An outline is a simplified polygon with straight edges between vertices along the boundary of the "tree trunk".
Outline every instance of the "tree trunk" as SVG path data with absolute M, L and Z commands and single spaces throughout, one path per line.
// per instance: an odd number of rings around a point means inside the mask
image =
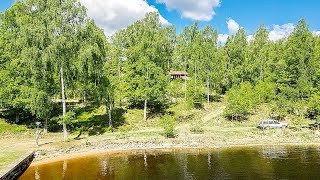
M 87 106 L 86 101 L 86 91 L 84 91 L 83 94 L 83 106 L 86 107 Z
M 185 95 L 184 93 L 185 98 L 184 96 L 185 101 L 187 101 L 187 76 L 185 79 L 184 85 Z
M 207 79 L 207 103 L 210 103 L 210 87 L 209 76 Z
M 112 111 L 112 106 L 110 102 L 109 104 L 108 112 L 109 120 L 109 126 L 110 128 L 113 124 L 112 119 L 112 113 L 111 115 Z
M 148 119 L 147 118 L 147 99 L 145 99 L 144 104 L 144 120 Z
M 122 94 L 121 81 L 122 83 L 121 76 L 121 72 L 120 65 L 118 65 L 118 87 L 120 87 L 119 92 L 119 106 L 122 107 Z
M 19 113 L 16 113 L 16 115 L 15 122 L 18 123 L 20 118 L 19 117 Z
M 196 61 L 195 64 L 194 69 L 195 67 L 194 72 L 194 78 L 195 86 L 193 87 L 196 87 L 197 79 L 197 70 Z
M 186 102 L 187 100 L 187 80 L 188 76 L 186 76 L 184 80 L 185 80 L 184 85 L 185 93 L 185 97 L 184 98 Z M 185 70 L 187 73 L 187 61 L 185 58 Z
M 47 132 L 47 119 L 46 117 L 44 125 L 44 129 L 43 133 L 46 134 Z
M 66 113 L 66 107 L 65 92 L 64 78 L 63 75 L 63 69 L 61 66 L 60 70 L 61 82 L 61 97 L 62 105 L 63 113 L 63 117 L 65 117 Z M 63 129 L 64 141 L 67 141 L 68 136 L 67 127 L 64 120 L 63 121 Z

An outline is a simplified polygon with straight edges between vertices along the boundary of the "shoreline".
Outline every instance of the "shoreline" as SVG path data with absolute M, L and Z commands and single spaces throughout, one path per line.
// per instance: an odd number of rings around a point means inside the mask
M 55 154 L 47 156 L 43 156 L 39 157 L 38 151 L 36 157 L 30 166 L 31 167 L 68 160 L 72 159 L 81 158 L 99 155 L 110 155 L 127 154 L 138 153 L 143 152 L 152 154 L 153 153 L 162 153 L 176 151 L 186 151 L 191 153 L 194 151 L 200 152 L 201 151 L 205 152 L 215 150 L 220 150 L 232 148 L 244 148 L 270 146 L 296 146 L 305 147 L 320 146 L 320 143 L 314 143 L 285 142 L 281 143 L 263 143 L 241 144 L 229 144 L 214 146 L 174 146 L 166 147 L 168 146 L 155 147 L 157 146 L 151 147 L 145 147 L 121 148 L 101 149 L 97 149 L 93 147 L 82 151 L 76 151 L 65 153 Z

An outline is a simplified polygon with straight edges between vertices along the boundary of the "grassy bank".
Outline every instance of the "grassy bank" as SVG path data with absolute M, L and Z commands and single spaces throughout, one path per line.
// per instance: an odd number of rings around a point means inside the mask
M 207 104 L 201 109 L 196 109 L 190 110 L 182 103 L 169 109 L 176 122 L 174 129 L 176 136 L 175 138 L 166 138 L 164 135 L 164 130 L 160 122 L 162 117 L 158 116 L 154 116 L 145 121 L 142 120 L 143 114 L 143 110 L 127 110 L 124 116 L 124 124 L 112 132 L 108 131 L 100 135 L 90 136 L 85 132 L 81 135 L 79 140 L 72 139 L 78 135 L 77 131 L 73 132 L 69 137 L 69 141 L 63 142 L 62 133 L 49 133 L 40 136 L 40 146 L 36 146 L 34 137 L 35 130 L 29 129 L 19 130 L 14 133 L 2 133 L 0 140 L 1 147 L 0 154 L 0 159 L 3 160 L 0 165 L 0 169 L 2 169 L 27 151 L 33 150 L 38 151 L 36 161 L 68 154 L 83 152 L 111 150 L 134 149 L 171 148 L 176 147 L 187 148 L 194 147 L 213 148 L 243 145 L 268 145 L 291 144 L 320 144 L 320 133 L 306 128 L 300 128 L 311 121 L 304 119 L 293 120 L 289 115 L 285 121 L 293 128 L 283 129 L 274 129 L 262 131 L 255 127 L 263 118 L 267 118 L 270 110 L 268 105 L 262 105 L 253 112 L 246 121 L 228 121 L 223 115 L 225 107 L 223 102 L 216 102 Z M 6 124 L 6 126 L 16 126 L 14 125 Z

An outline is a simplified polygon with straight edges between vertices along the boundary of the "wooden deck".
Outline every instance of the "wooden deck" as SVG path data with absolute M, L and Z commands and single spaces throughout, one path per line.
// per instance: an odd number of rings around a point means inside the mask
M 9 167 L 5 170 L 3 174 L 0 174 L 0 180 L 14 180 L 19 178 L 25 171 L 30 165 L 33 160 L 35 156 L 35 152 L 29 152 L 20 159 L 14 163 Z

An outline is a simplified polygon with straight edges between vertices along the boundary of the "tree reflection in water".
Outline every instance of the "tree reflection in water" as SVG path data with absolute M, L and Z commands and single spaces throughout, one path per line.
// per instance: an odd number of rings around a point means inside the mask
M 31 166 L 20 179 L 22 180 L 29 179 L 43 180 L 58 179 L 119 179 L 123 180 L 130 179 L 150 179 L 154 180 L 161 179 L 257 179 L 317 179 L 320 175 L 320 158 L 319 147 L 300 147 L 294 146 L 290 147 L 280 146 L 244 147 L 219 149 L 189 150 L 163 150 L 165 151 L 146 150 L 127 152 L 120 154 L 102 154 L 71 159 L 35 166 Z

